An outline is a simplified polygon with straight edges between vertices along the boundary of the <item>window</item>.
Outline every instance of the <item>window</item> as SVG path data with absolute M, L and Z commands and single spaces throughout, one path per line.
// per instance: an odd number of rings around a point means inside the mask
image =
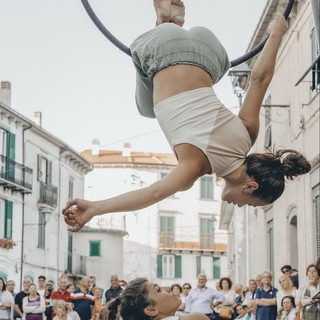
M 71 200 L 73 199 L 73 195 L 74 183 L 74 179 L 73 177 L 69 177 L 69 182 L 68 195 L 68 199 Z
M 13 162 L 15 159 L 15 135 L 6 130 L 2 128 L 0 128 L 0 154 L 4 157 L 1 157 L 0 168 L 0 175 L 4 178 L 10 180 L 14 179 L 15 171 L 15 163 Z
M 214 225 L 214 220 L 212 219 L 204 218 L 200 218 L 200 248 L 203 249 L 213 249 L 214 243 L 214 229 L 213 231 Z
M 182 276 L 182 258 L 181 256 L 173 255 L 158 255 L 157 260 L 157 277 L 160 278 L 181 278 Z
M 318 258 L 320 255 L 320 186 L 319 184 L 314 188 L 313 189 L 313 208 L 314 214 L 315 220 L 314 218 L 315 224 L 316 244 L 316 253 Z
M 72 273 L 73 269 L 72 271 L 72 260 L 73 244 L 73 234 L 70 232 L 68 232 L 68 252 L 67 265 L 67 269 L 69 273 Z
M 317 36 L 315 26 L 313 26 L 311 30 L 310 39 L 311 37 L 311 51 L 312 65 L 313 63 L 312 70 L 312 76 L 311 91 L 315 91 L 318 88 L 320 84 L 320 54 L 319 45 L 317 40 Z
M 264 148 L 267 149 L 271 147 L 272 141 L 272 136 L 271 117 L 271 107 L 269 106 L 267 106 L 264 108 L 265 112 L 265 135 Z M 269 95 L 265 102 L 266 105 L 271 105 L 271 96 Z
M 11 201 L 7 201 L 6 199 L 5 204 L 5 212 L 4 234 L 4 238 L 12 239 L 12 229 L 13 211 L 13 202 Z
M 221 261 L 220 257 L 213 257 L 213 278 L 216 279 L 220 279 L 221 275 Z
M 167 234 L 174 234 L 175 224 L 174 217 L 168 216 L 160 216 L 160 233 Z
M 196 259 L 196 265 L 197 275 L 202 274 L 206 275 L 208 279 L 220 279 L 220 257 L 204 256 L 197 256 Z
M 209 199 L 213 200 L 214 199 L 213 192 L 213 177 L 211 176 L 205 176 L 200 178 L 200 198 L 203 199 Z
M 45 218 L 45 214 L 39 211 L 39 215 L 38 232 L 38 248 L 44 249 L 45 247 L 45 227 L 46 223 Z
M 159 246 L 162 248 L 170 248 L 174 247 L 175 235 L 175 217 L 169 216 L 160 216 L 160 241 Z
M 52 161 L 50 161 L 44 157 L 40 155 L 38 155 L 38 163 L 37 178 L 39 181 L 49 185 L 51 185 L 52 181 Z
M 270 220 L 267 224 L 267 250 L 268 264 L 268 268 L 274 275 L 274 237 L 273 220 Z
M 91 257 L 96 256 L 100 256 L 100 241 L 90 241 L 90 252 L 89 254 Z

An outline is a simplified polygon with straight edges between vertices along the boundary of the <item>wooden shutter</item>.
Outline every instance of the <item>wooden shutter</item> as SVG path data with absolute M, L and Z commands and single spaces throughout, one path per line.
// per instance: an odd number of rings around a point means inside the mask
M 12 232 L 13 208 L 13 202 L 11 201 L 7 201 L 6 199 L 5 204 L 5 224 L 4 237 L 10 239 L 12 238 Z
M 201 256 L 197 256 L 196 259 L 196 273 L 197 271 L 196 277 L 198 277 L 198 276 L 201 272 Z
M 315 223 L 316 245 L 316 249 L 317 257 L 320 257 L 320 193 L 319 195 L 320 189 L 319 185 L 313 189 L 313 205 L 315 220 L 314 218 Z
M 213 278 L 216 279 L 220 279 L 220 257 L 213 257 Z
M 157 255 L 157 278 L 162 278 L 162 255 Z
M 52 183 L 52 161 L 46 160 L 46 184 L 51 185 Z
M 182 261 L 181 256 L 175 256 L 175 278 L 181 278 L 182 276 Z

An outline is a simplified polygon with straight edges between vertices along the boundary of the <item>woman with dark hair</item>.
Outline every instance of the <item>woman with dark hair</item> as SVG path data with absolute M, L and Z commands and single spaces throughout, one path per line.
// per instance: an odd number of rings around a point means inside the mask
M 236 296 L 236 294 L 234 290 L 232 290 L 232 283 L 231 279 L 227 277 L 224 277 L 219 280 L 218 286 L 219 290 L 223 295 L 225 299 L 224 302 L 215 307 L 214 311 L 215 311 L 217 319 L 225 319 L 226 315 L 230 314 L 230 319 L 231 319 L 233 311 L 233 306 L 235 302 Z
M 178 284 L 173 284 L 170 288 L 170 290 L 174 295 L 179 297 L 181 299 L 181 303 L 177 310 L 175 314 L 176 316 L 178 315 L 185 314 L 184 310 L 186 305 L 185 297 L 182 294 L 183 290 L 181 286 Z
M 222 200 L 241 206 L 245 205 L 262 206 L 273 202 L 284 192 L 285 178 L 290 179 L 310 171 L 310 163 L 296 150 L 287 149 L 274 152 L 248 154 L 259 133 L 259 113 L 265 94 L 273 76 L 277 54 L 283 36 L 289 27 L 283 15 L 279 14 L 268 27 L 269 37 L 263 50 L 258 58 L 252 71 L 250 85 L 240 112 L 237 117 L 221 103 L 212 88 L 229 69 L 230 64 L 225 48 L 211 31 L 203 27 L 195 27 L 188 31 L 183 28 L 185 10 L 183 2 L 179 0 L 153 0 L 157 15 L 157 27 L 138 37 L 130 47 L 134 64 L 137 72 L 136 100 L 139 111 L 143 116 L 156 118 L 178 160 L 178 166 L 162 179 L 148 187 L 123 194 L 113 198 L 94 202 L 77 199 L 69 201 L 63 211 L 66 223 L 70 225 L 69 231 L 78 231 L 95 216 L 107 213 L 135 211 L 147 207 L 164 199 L 177 192 L 189 189 L 198 178 L 206 174 L 215 174 L 224 179 L 225 185 L 222 195 Z
M 292 296 L 286 296 L 282 298 L 281 303 L 281 308 L 279 311 L 277 318 L 277 320 L 294 320 L 296 316 L 296 311 L 295 298 Z
M 123 320 L 200 320 L 209 320 L 204 314 L 198 313 L 193 313 L 185 315 L 181 315 L 175 316 L 175 312 L 181 303 L 181 299 L 168 290 L 162 288 L 156 284 L 150 282 L 144 278 L 138 278 L 130 282 L 119 298 L 117 298 L 110 303 L 109 308 L 109 312 L 116 312 L 120 305 L 120 313 Z
M 298 291 L 296 300 L 297 304 L 301 303 L 302 307 L 302 312 L 304 319 L 309 320 L 320 320 L 320 312 L 318 307 L 320 302 L 319 300 L 313 298 L 320 292 L 319 273 L 315 265 L 312 264 L 307 267 L 307 281 L 305 285 L 300 286 Z
M 26 315 L 25 320 L 41 320 L 45 319 L 44 314 L 46 308 L 44 296 L 39 296 L 37 293 L 37 287 L 36 285 L 32 283 L 29 287 L 29 295 L 23 298 L 23 311 Z
M 6 286 L 5 282 L 3 278 L 0 278 L 0 319 L 3 320 L 13 320 L 13 319 L 14 300 L 12 295 L 7 289 L 6 291 Z

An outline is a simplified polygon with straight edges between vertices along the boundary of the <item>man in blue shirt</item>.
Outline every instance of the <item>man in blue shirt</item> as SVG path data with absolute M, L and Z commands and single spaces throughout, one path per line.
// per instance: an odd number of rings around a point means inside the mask
M 277 316 L 276 297 L 277 289 L 271 286 L 272 276 L 271 272 L 265 271 L 262 275 L 261 279 L 262 283 L 262 287 L 258 288 L 256 292 L 255 301 L 257 307 L 256 316 L 256 320 L 275 320 Z
M 70 296 L 70 302 L 73 303 L 74 307 L 73 309 L 78 313 L 81 320 L 89 320 L 93 317 L 95 313 L 94 308 L 94 295 L 89 289 L 91 285 L 91 279 L 88 277 L 84 277 L 81 281 L 80 288 L 72 292 Z
M 225 299 L 223 295 L 219 292 L 213 289 L 206 286 L 207 279 L 206 275 L 198 275 L 198 286 L 190 291 L 186 301 L 186 306 L 185 310 L 187 313 L 198 312 L 205 314 L 209 319 L 214 319 L 216 318 L 212 310 L 218 305 L 222 303 Z

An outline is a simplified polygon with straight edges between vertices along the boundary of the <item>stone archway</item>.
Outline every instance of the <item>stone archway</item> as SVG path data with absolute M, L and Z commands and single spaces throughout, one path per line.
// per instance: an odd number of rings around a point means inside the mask
M 297 209 L 298 208 L 294 207 L 289 211 L 288 219 L 289 223 L 289 239 L 290 259 L 290 265 L 294 268 L 298 268 L 298 226 L 297 213 Z

